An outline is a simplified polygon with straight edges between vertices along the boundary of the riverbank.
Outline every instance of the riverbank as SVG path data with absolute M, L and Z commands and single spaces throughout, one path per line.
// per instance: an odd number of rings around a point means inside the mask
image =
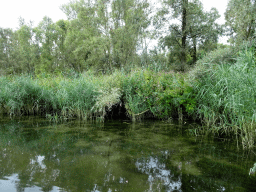
M 235 62 L 217 63 L 219 62 L 199 62 L 195 68 L 189 72 L 185 73 L 179 73 L 171 71 L 155 71 L 148 69 L 137 68 L 128 73 L 117 71 L 108 75 L 96 75 L 89 71 L 85 73 L 68 76 L 60 75 L 56 76 L 50 75 L 42 75 L 35 77 L 25 75 L 21 76 L 4 76 L 0 78 L 0 109 L 1 113 L 11 115 L 42 115 L 47 117 L 52 120 L 79 118 L 84 120 L 89 119 L 95 119 L 103 121 L 106 118 L 128 118 L 134 121 L 149 118 L 168 120 L 178 117 L 181 122 L 185 118 L 201 121 L 205 127 L 203 131 L 208 133 L 210 132 L 215 134 L 235 137 L 240 141 L 245 148 L 253 148 L 256 135 L 255 127 L 256 115 L 255 111 L 256 107 L 256 99 L 255 95 L 256 85 L 255 51 L 251 48 L 246 48 L 238 53 Z
M 1 83 L 1 112 L 10 115 L 29 115 L 33 114 L 40 115 L 57 115 L 66 119 L 73 118 L 89 119 L 94 118 L 99 118 L 103 119 L 107 116 L 111 116 L 112 110 L 120 110 L 120 116 L 125 116 L 135 121 L 144 118 L 150 118 L 165 119 L 178 117 L 178 114 L 182 115 L 182 110 L 188 113 L 193 112 L 196 104 L 193 92 L 194 91 L 187 78 L 188 74 L 183 74 L 172 72 L 155 72 L 145 69 L 137 69 L 128 74 L 117 71 L 111 75 L 97 76 L 92 73 L 88 72 L 81 74 L 77 77 L 66 77 L 60 76 L 56 77 L 52 76 L 45 77 L 42 76 L 34 78 L 29 76 L 23 76 L 1 77 L 0 81 Z

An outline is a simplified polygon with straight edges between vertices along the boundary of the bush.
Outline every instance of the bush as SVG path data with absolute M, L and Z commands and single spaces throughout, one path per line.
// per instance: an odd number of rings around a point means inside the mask
M 194 110 L 195 102 L 193 98 L 193 92 L 192 88 L 187 81 L 185 76 L 186 75 L 172 72 L 160 72 L 156 73 L 149 70 L 145 70 L 141 71 L 136 71 L 130 74 L 125 80 L 123 85 L 124 97 L 125 102 L 128 113 L 134 119 L 144 117 L 147 115 L 162 119 L 166 119 L 178 116 L 181 109 L 184 108 L 186 112 L 190 113 Z

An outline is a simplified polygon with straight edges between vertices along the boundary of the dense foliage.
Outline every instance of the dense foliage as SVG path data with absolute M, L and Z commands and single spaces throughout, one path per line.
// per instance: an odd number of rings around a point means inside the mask
M 256 5 L 255 1 L 235 0 L 230 0 L 226 12 L 226 23 L 225 30 L 229 36 L 230 45 L 224 45 L 218 44 L 218 37 L 224 33 L 223 26 L 218 25 L 216 21 L 219 17 L 217 10 L 213 9 L 209 12 L 204 12 L 202 4 L 199 0 L 166 0 L 157 11 L 152 12 L 152 5 L 146 0 L 131 0 L 91 1 L 79 0 L 62 6 L 62 10 L 66 13 L 68 20 L 61 20 L 54 23 L 50 18 L 45 17 L 36 28 L 20 19 L 20 28 L 16 30 L 0 28 L 0 95 L 0 112 L 11 115 L 19 115 L 36 114 L 45 115 L 51 119 L 68 119 L 76 117 L 84 119 L 94 118 L 103 120 L 111 114 L 119 110 L 125 117 L 135 120 L 146 118 L 168 119 L 177 118 L 181 119 L 186 118 L 196 119 L 208 126 L 204 131 L 227 135 L 235 135 L 243 144 L 245 148 L 254 146 L 255 140 L 256 105 L 255 92 L 255 66 L 255 9 Z M 149 50 L 148 39 L 159 39 L 159 46 Z
M 67 16 L 68 20 L 60 20 L 54 23 L 51 18 L 45 16 L 38 26 L 33 26 L 32 23 L 26 23 L 21 17 L 19 22 L 21 26 L 16 30 L 0 28 L 0 73 L 5 74 L 13 74 L 28 73 L 30 74 L 53 73 L 57 74 L 61 72 L 71 70 L 80 73 L 92 69 L 100 73 L 112 72 L 116 69 L 129 70 L 135 66 L 139 67 L 153 65 L 160 60 L 165 65 L 171 66 L 175 64 L 178 70 L 184 71 L 187 64 L 192 64 L 196 62 L 201 52 L 205 53 L 216 48 L 218 37 L 222 31 L 220 26 L 215 22 L 219 17 L 217 10 L 213 9 L 209 12 L 204 12 L 202 4 L 199 0 L 187 1 L 164 1 L 162 5 L 163 10 L 154 10 L 154 6 L 146 0 L 113 0 L 109 1 L 101 0 L 98 1 L 94 0 L 76 0 L 64 5 L 61 8 Z M 161 47 L 168 49 L 165 51 L 161 50 L 159 46 L 153 49 L 149 42 L 150 39 L 157 40 L 160 38 Z M 181 25 L 171 24 L 168 21 L 179 19 L 182 18 Z M 164 24 L 170 27 L 167 33 L 160 30 L 164 28 Z M 175 13 L 170 18 L 164 19 L 168 12 Z

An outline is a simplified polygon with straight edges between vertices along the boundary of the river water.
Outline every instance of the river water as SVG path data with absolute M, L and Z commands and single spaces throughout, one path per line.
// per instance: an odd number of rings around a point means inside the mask
M 147 121 L 134 123 L 127 121 L 111 121 L 103 123 L 72 121 L 60 123 L 52 123 L 44 119 L 27 117 L 20 119 L 0 118 L 0 192 L 37 192 L 41 191 L 48 192 L 113 192 L 117 191 L 136 192 L 166 191 L 171 192 L 181 191 L 185 192 L 194 191 L 256 191 L 256 179 L 248 174 L 250 169 L 256 161 L 256 156 L 253 151 L 244 151 L 238 148 L 236 143 L 229 139 L 200 136 L 195 137 L 190 134 L 191 130 L 199 125 L 190 122 L 184 125 L 159 121 Z

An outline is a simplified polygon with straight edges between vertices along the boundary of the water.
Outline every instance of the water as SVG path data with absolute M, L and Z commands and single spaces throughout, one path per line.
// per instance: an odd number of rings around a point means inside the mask
M 48 192 L 106 192 L 123 191 L 127 192 L 176 191 L 256 191 L 256 179 L 248 174 L 250 169 L 256 161 L 254 152 L 247 152 L 238 149 L 236 144 L 229 140 L 213 138 L 196 137 L 189 135 L 189 129 L 197 125 L 193 124 L 179 125 L 172 123 L 156 122 L 150 121 L 138 123 L 133 123 L 126 121 L 112 121 L 104 124 L 86 123 L 75 121 L 57 124 L 51 123 L 44 119 L 32 118 L 27 118 L 11 120 L 2 118 L 0 122 L 0 192 L 37 192 L 41 191 Z

